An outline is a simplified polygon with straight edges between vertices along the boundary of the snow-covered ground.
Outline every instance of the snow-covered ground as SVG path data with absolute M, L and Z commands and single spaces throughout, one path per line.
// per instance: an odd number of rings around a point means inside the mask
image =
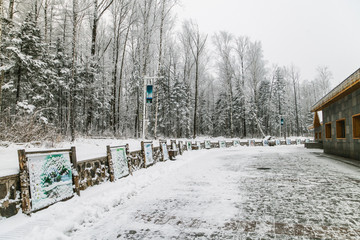
M 141 139 L 128 139 L 124 140 L 114 139 L 92 139 L 80 138 L 73 143 L 67 142 L 51 143 L 44 143 L 39 146 L 39 145 L 28 143 L 20 144 L 5 142 L 0 142 L 0 177 L 19 173 L 18 155 L 17 150 L 21 149 L 25 149 L 28 151 L 33 151 L 46 149 L 63 148 L 69 148 L 72 146 L 76 146 L 77 156 L 77 160 L 80 161 L 98 157 L 106 156 L 106 145 L 115 146 L 129 144 L 130 151 L 141 150 Z M 215 142 L 221 140 L 225 140 L 229 141 L 232 139 L 226 139 L 222 137 L 215 138 L 205 137 L 200 137 L 191 141 L 199 141 L 210 140 Z M 153 140 L 154 146 L 158 146 L 159 142 Z M 178 139 L 181 140 L 187 141 L 190 139 Z M 256 139 L 257 141 L 261 141 L 261 139 Z M 291 138 L 296 139 L 297 137 Z M 240 140 L 243 141 L 248 141 L 246 140 Z M 168 139 L 168 144 L 170 141 Z
M 279 146 L 277 147 L 234 147 L 226 149 L 215 149 L 187 152 L 175 161 L 161 162 L 147 169 L 141 169 L 132 176 L 93 187 L 81 192 L 81 197 L 76 196 L 69 201 L 58 203 L 29 217 L 20 213 L 14 217 L 0 220 L 0 239 L 161 239 L 244 239 L 248 237 L 252 239 L 360 239 L 360 169 L 322 156 L 319 150 L 308 150 L 301 146 Z

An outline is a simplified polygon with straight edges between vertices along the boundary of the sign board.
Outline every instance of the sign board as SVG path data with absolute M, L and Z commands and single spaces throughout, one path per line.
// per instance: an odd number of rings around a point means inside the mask
M 308 143 L 310 142 L 310 139 L 306 139 L 305 142 Z
M 286 139 L 286 143 L 287 145 L 291 145 L 291 139 Z
M 219 141 L 219 147 L 222 148 L 226 148 L 226 145 L 225 141 Z
M 187 150 L 189 150 L 187 151 L 192 150 L 192 144 L 189 140 L 187 143 Z
M 211 144 L 209 140 L 205 140 L 204 145 L 205 145 L 205 149 L 210 149 L 211 148 Z
M 171 147 L 173 151 L 177 151 L 177 146 L 175 141 L 171 143 Z
M 153 143 L 144 143 L 144 147 L 143 152 L 144 150 L 144 155 L 146 166 L 148 166 L 154 163 L 153 155 L 152 144 Z
M 167 145 L 166 142 L 161 142 L 161 146 L 163 157 L 163 161 L 169 160 L 169 154 L 167 149 Z
M 153 86 L 151 85 L 147 85 L 146 92 L 146 102 L 148 103 L 152 103 L 153 95 Z
M 263 146 L 269 146 L 269 141 L 266 139 L 264 139 L 263 142 Z
M 234 140 L 233 142 L 233 146 L 236 147 L 240 146 L 240 141 L 238 140 Z
M 296 144 L 299 145 L 301 144 L 301 140 L 300 139 L 296 139 Z
M 184 148 L 183 141 L 179 141 L 179 153 L 182 154 L 184 150 Z
M 59 201 L 72 197 L 74 192 L 73 190 L 72 171 L 69 153 L 54 154 L 48 153 L 50 154 L 27 155 L 27 162 L 29 174 L 31 201 L 31 210 L 34 211 L 44 208 Z
M 279 139 L 276 139 L 275 142 L 277 146 L 281 145 L 281 143 Z
M 114 173 L 115 180 L 126 176 L 130 174 L 129 170 L 128 163 L 126 152 L 126 147 L 117 147 L 115 148 L 111 148 L 111 155 L 113 163 Z
M 200 150 L 201 150 L 201 144 L 198 140 L 196 144 L 197 144 L 197 149 Z
M 255 140 L 249 140 L 249 146 L 255 146 Z

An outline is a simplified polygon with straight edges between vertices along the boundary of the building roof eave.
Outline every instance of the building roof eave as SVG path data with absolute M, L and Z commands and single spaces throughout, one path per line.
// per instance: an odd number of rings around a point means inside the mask
M 342 82 L 336 87 L 321 99 L 311 108 L 311 112 L 316 112 L 321 110 L 325 108 L 347 95 L 360 88 L 360 68 Z

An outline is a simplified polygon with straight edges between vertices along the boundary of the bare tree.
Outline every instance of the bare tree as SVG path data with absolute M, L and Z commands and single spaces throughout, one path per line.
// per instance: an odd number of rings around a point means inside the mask
M 195 67 L 195 102 L 194 107 L 193 130 L 193 138 L 196 138 L 197 132 L 197 117 L 198 105 L 199 83 L 199 68 L 200 66 L 202 53 L 204 52 L 205 46 L 207 39 L 207 35 L 205 35 L 201 34 L 199 30 L 198 25 L 192 22 L 185 22 L 184 24 L 184 28 L 188 36 L 187 41 L 188 39 L 188 44 L 190 47 L 191 53 L 194 61 Z
M 114 31 L 113 36 L 114 40 L 113 57 L 113 71 L 112 76 L 113 92 L 112 101 L 111 99 L 112 111 L 113 131 L 115 135 L 119 126 L 119 111 L 121 102 L 122 82 L 123 71 L 124 61 L 125 55 L 129 32 L 132 24 L 133 24 L 133 9 L 131 9 L 130 2 L 126 0 L 121 0 L 114 3 L 113 13 L 114 25 Z M 121 46 L 121 37 L 124 32 L 125 32 L 124 42 Z M 121 47 L 123 47 L 120 66 L 119 68 L 120 54 Z M 131 11 L 131 15 L 126 24 L 126 19 Z M 132 6 L 136 6 L 133 3 Z M 119 76 L 119 82 L 117 81 Z
M 163 40 L 164 24 L 172 8 L 176 5 L 177 1 L 178 0 L 171 0 L 173 1 L 165 0 L 161 0 L 161 8 L 160 21 L 159 42 L 159 46 L 158 67 L 158 77 L 160 77 L 160 72 L 162 65 L 162 60 L 163 44 Z M 156 97 L 155 99 L 156 103 L 155 110 L 155 115 L 154 132 L 154 136 L 155 140 L 157 137 L 157 133 L 158 115 L 158 90 L 157 92 L 155 88 L 156 93 Z
M 243 132 L 242 137 L 246 137 L 247 133 L 246 122 L 246 114 L 245 93 L 245 78 L 248 67 L 246 60 L 247 55 L 250 42 L 249 38 L 245 36 L 241 36 L 236 39 L 236 45 L 235 49 L 238 57 L 239 67 L 239 73 L 240 75 L 238 79 L 239 79 L 240 92 L 241 96 L 242 112 L 242 128 Z
M 250 93 L 252 105 L 251 107 L 253 111 L 252 112 L 252 117 L 262 135 L 265 137 L 265 135 L 262 129 L 260 121 L 258 118 L 257 114 L 259 110 L 258 94 L 260 83 L 264 80 L 266 72 L 265 67 L 265 62 L 263 58 L 263 54 L 262 47 L 260 42 L 255 42 L 250 44 L 248 57 L 249 65 L 248 71 L 249 81 Z
M 235 73 L 233 64 L 234 60 L 232 55 L 233 49 L 232 43 L 233 45 L 233 35 L 223 31 L 218 34 L 215 34 L 213 39 L 219 56 L 220 57 L 218 62 L 219 70 L 219 75 L 225 82 L 226 87 L 226 91 L 228 98 L 229 107 L 230 129 L 230 135 L 233 136 L 233 92 L 233 81 Z
M 331 81 L 333 77 L 332 73 L 327 66 L 320 66 L 315 70 L 317 71 L 317 75 L 315 79 L 316 83 L 318 86 L 318 92 L 317 96 L 318 98 L 316 100 L 324 96 L 330 91 L 331 87 Z
M 294 93 L 294 101 L 295 115 L 296 131 L 296 135 L 299 136 L 300 134 L 299 118 L 298 103 L 298 96 L 300 76 L 300 70 L 296 67 L 293 65 L 290 66 L 290 67 L 286 69 L 286 73 L 292 85 Z

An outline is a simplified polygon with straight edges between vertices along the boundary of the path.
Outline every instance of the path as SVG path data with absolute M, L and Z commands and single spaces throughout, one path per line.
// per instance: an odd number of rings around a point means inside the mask
M 106 200 L 106 196 L 86 193 L 84 197 L 95 199 L 98 198 L 99 204 L 93 202 L 85 203 L 83 197 L 70 200 L 62 207 L 64 211 L 77 204 L 80 209 L 85 204 L 83 215 L 69 216 L 61 215 L 58 221 L 42 225 L 44 229 L 35 229 L 30 232 L 34 239 L 51 239 L 57 228 L 54 224 L 58 223 L 63 235 L 56 235 L 57 239 L 262 239 L 360 239 L 360 169 L 353 166 L 314 154 L 300 146 L 282 146 L 278 147 L 245 147 L 211 150 L 205 150 L 189 153 L 177 161 L 158 164 L 128 179 L 99 186 L 95 193 L 105 190 L 109 192 L 109 202 L 99 207 Z M 58 216 L 59 212 L 50 208 L 42 212 L 53 211 L 52 215 L 44 213 L 35 214 L 32 218 L 21 221 L 40 222 L 47 216 Z M 126 198 L 121 194 L 121 201 L 117 199 L 115 193 L 123 188 L 130 188 L 135 183 L 141 186 L 136 190 L 130 190 Z M 70 221 L 72 222 L 68 228 L 60 227 Z M 151 183 L 144 184 L 146 179 L 151 179 Z M 162 167 L 161 175 L 155 171 Z M 189 160 L 184 157 L 194 156 Z M 147 174 L 155 176 L 151 178 Z M 142 178 L 144 183 L 140 184 Z

